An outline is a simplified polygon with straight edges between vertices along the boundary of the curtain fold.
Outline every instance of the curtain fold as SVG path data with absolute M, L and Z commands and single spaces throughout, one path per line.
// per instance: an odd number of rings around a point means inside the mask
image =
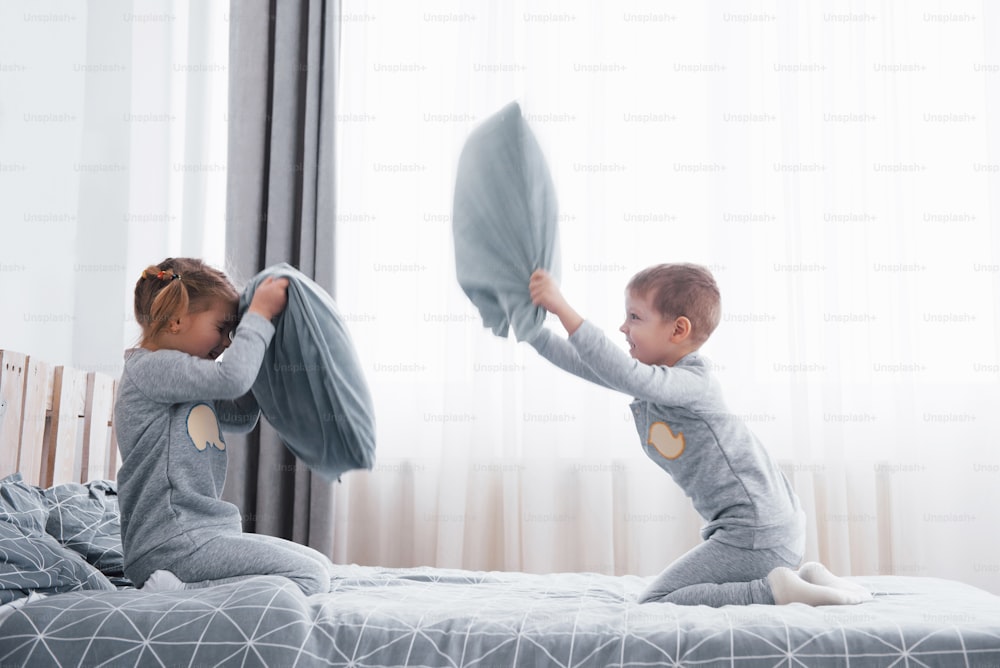
M 226 231 L 228 272 L 240 284 L 265 267 L 287 261 L 333 294 L 334 216 L 334 113 L 338 2 L 331 0 L 301 0 L 281 2 L 274 0 L 234 0 L 230 5 L 229 136 Z M 333 493 L 331 484 L 314 475 L 285 448 L 275 431 L 264 421 L 247 437 L 231 436 L 230 467 L 225 496 L 243 509 L 245 530 L 287 538 L 331 554 L 333 542 Z

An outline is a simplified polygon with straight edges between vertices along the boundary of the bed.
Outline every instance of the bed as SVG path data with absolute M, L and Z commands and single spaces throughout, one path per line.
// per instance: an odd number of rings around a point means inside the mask
M 283 577 L 259 577 L 194 592 L 147 593 L 133 589 L 122 576 L 114 477 L 118 465 L 111 421 L 112 378 L 32 361 L 32 357 L 0 350 L 0 391 L 6 407 L 0 409 L 0 526 L 8 533 L 0 535 L 0 666 L 514 666 L 1000 666 L 1000 597 L 951 580 L 890 576 L 853 578 L 876 593 L 872 602 L 844 607 L 770 606 L 684 607 L 660 603 L 637 605 L 634 600 L 648 578 L 584 573 L 533 574 L 421 568 L 393 569 L 353 565 L 340 566 L 329 594 L 307 597 Z

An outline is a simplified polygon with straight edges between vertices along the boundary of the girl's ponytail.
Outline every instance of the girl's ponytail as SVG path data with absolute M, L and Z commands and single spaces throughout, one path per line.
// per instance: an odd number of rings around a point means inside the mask
M 169 327 L 170 322 L 192 311 L 204 310 L 214 300 L 220 299 L 232 303 L 234 308 L 238 298 L 235 288 L 224 273 L 205 264 L 200 260 L 189 258 L 168 258 L 161 263 L 147 267 L 135 285 L 134 309 L 136 320 L 142 329 L 141 344 L 154 339 Z
M 170 267 L 163 268 L 150 265 L 143 273 L 140 281 L 145 281 L 151 284 L 154 296 L 148 312 L 148 322 L 139 324 L 144 325 L 144 339 L 154 338 L 169 326 L 170 321 L 177 317 L 186 313 L 189 305 L 189 297 L 181 276 L 173 271 Z

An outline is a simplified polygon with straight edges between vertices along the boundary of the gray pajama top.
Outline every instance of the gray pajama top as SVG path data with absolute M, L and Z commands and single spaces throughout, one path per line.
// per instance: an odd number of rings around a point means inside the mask
M 186 557 L 215 535 L 242 533 L 241 513 L 236 506 L 221 499 L 227 468 L 226 446 L 221 430 L 247 432 L 255 426 L 261 411 L 249 390 L 259 371 L 264 352 L 274 333 L 274 326 L 259 314 L 247 313 L 236 330 L 233 341 L 220 361 L 198 358 L 176 350 L 128 349 L 114 408 L 117 439 L 123 462 L 117 478 L 126 573 L 146 574 Z
M 646 454 L 679 484 L 705 522 L 701 532 L 703 539 L 713 538 L 737 547 L 757 549 L 785 546 L 801 549 L 804 537 L 805 519 L 798 498 L 782 472 L 741 418 L 730 413 L 723 400 L 720 385 L 711 372 L 709 362 L 697 352 L 686 355 L 673 366 L 642 364 L 615 345 L 593 324 L 586 320 L 567 340 L 545 329 L 531 344 L 541 355 L 559 367 L 592 382 L 634 396 L 631 408 L 641 444 Z

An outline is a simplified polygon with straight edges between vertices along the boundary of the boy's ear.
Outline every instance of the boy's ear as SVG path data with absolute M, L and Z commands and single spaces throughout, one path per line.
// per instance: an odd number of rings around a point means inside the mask
M 671 341 L 674 343 L 679 343 L 687 339 L 691 335 L 692 329 L 692 325 L 689 319 L 684 316 L 679 316 L 674 323 L 674 328 L 671 335 Z

